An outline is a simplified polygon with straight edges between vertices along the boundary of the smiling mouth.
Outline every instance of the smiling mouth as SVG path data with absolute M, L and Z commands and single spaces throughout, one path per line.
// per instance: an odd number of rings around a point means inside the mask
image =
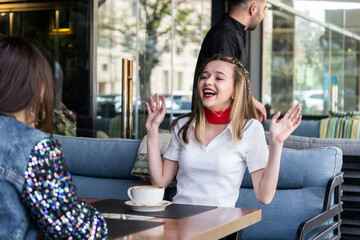
M 216 92 L 210 89 L 204 89 L 203 93 L 205 98 L 209 98 L 215 96 L 216 94 Z

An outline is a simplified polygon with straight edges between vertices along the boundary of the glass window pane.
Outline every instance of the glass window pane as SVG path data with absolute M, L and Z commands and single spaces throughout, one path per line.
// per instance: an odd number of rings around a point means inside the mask
M 286 111 L 293 100 L 293 96 L 294 86 L 293 87 L 294 69 L 294 25 L 295 23 L 293 15 L 281 12 L 277 9 L 273 10 L 267 11 L 266 21 L 270 20 L 271 24 L 269 27 L 269 21 L 264 23 L 266 27 L 264 29 L 264 43 L 265 79 L 265 94 L 264 99 L 266 104 L 270 104 L 277 111 Z
M 55 124 L 55 134 L 72 135 L 92 136 L 92 118 L 91 114 L 92 108 L 90 86 L 90 70 L 89 66 L 90 52 L 90 34 L 89 30 L 90 22 L 89 16 L 90 10 L 90 4 L 85 1 L 81 7 L 77 5 L 76 1 L 56 2 L 52 1 L 44 2 L 23 1 L 13 4 L 8 2 L 0 3 L 0 33 L 5 35 L 22 36 L 28 39 L 36 45 L 44 54 L 48 58 L 53 70 L 54 75 L 56 99 Z
M 291 102 L 302 104 L 303 108 L 302 115 L 319 116 L 327 115 L 329 110 L 344 112 L 359 111 L 359 84 L 359 37 L 342 30 L 296 15 L 273 5 L 266 15 L 264 22 L 263 62 L 264 66 L 263 81 L 263 98 L 265 104 L 270 104 L 274 111 L 285 112 Z M 326 15 L 329 19 L 336 12 L 326 11 Z
M 133 97 L 128 106 L 134 107 L 137 103 L 135 86 L 137 81 L 136 67 L 137 51 L 137 14 L 136 7 L 137 1 L 119 0 L 110 0 L 108 1 L 100 1 L 98 6 L 97 59 L 97 92 L 96 101 L 97 113 L 96 128 L 98 137 L 124 137 L 124 127 L 129 120 L 133 126 L 134 122 L 134 111 L 132 115 L 126 114 L 127 119 L 122 118 L 123 94 L 126 101 L 129 101 L 130 91 Z M 127 77 L 123 78 L 123 71 L 128 72 L 129 60 L 133 62 L 132 80 L 132 86 L 128 86 L 129 80 Z M 123 79 L 127 83 L 123 93 Z M 135 134 L 133 131 L 131 135 Z
M 96 1 L 98 3 L 93 9 L 93 1 L 62 1 L 23 1 L 18 4 L 9 6 L 7 2 L 0 4 L 0 33 L 8 35 L 20 35 L 28 38 L 45 51 L 53 67 L 57 97 L 58 116 L 57 117 L 58 134 L 99 137 L 122 137 L 123 117 L 123 82 L 123 59 L 133 60 L 132 95 L 129 106 L 133 108 L 133 114 L 127 117 L 132 117 L 133 132 L 131 137 L 141 138 L 145 133 L 144 127 L 146 118 L 145 103 L 152 94 L 166 95 L 169 101 L 167 119 L 161 127 L 167 128 L 176 109 L 178 114 L 189 111 L 195 65 L 203 36 L 210 27 L 212 1 L 208 0 L 197 1 L 191 0 L 182 1 L 154 0 L 147 1 L 133 0 L 118 0 Z M 93 31 L 94 20 L 96 19 L 97 29 Z
M 138 125 L 139 137 L 145 136 L 145 122 L 147 116 L 145 110 L 145 101 L 148 101 L 149 97 L 157 93 L 162 96 L 171 93 L 171 69 L 171 43 L 172 15 L 171 2 L 169 1 L 140 1 L 139 33 L 138 37 L 139 45 L 139 98 L 140 98 L 143 111 L 139 111 L 139 118 Z
M 0 12 L 0 33 L 7 35 L 10 35 L 10 13 L 8 12 Z
M 302 113 L 305 115 L 325 115 L 327 114 L 329 94 L 329 71 L 327 62 L 329 49 L 328 40 L 328 34 L 325 28 L 315 23 L 311 22 L 299 17 L 296 17 L 295 26 L 295 61 L 294 65 L 295 69 L 294 82 L 295 82 L 294 95 L 294 103 L 302 103 Z
M 172 95 L 168 96 L 168 101 L 170 105 L 167 112 L 177 116 L 191 111 L 191 103 L 194 77 L 194 73 L 198 55 L 202 41 L 205 35 L 204 33 L 209 30 L 211 18 L 211 1 L 207 0 L 199 1 L 191 1 L 175 0 L 174 18 L 175 29 L 174 45 L 176 48 L 174 53 L 173 78 L 173 90 Z
M 309 1 L 299 0 L 280 0 L 288 5 L 293 7 L 295 10 L 307 15 L 319 21 L 333 24 L 342 28 L 348 28 L 352 25 L 355 26 L 359 26 L 359 18 L 360 4 L 358 1 L 350 0 L 313 0 Z
M 331 70 L 330 74 L 331 84 L 331 99 L 330 97 L 331 103 L 330 110 L 335 111 L 344 111 L 344 57 L 345 59 L 344 52 L 344 44 L 345 39 L 343 34 L 337 33 L 332 31 L 331 38 Z
M 344 112 L 354 111 L 358 111 L 359 109 L 359 54 L 356 50 L 360 42 L 348 37 L 345 37 L 345 44 L 344 51 L 345 49 L 344 74 Z
M 122 81 L 121 58 L 129 58 L 134 60 L 134 86 L 133 90 L 134 126 L 133 137 L 141 138 L 146 133 L 144 128 L 146 119 L 145 102 L 156 93 L 166 96 L 167 113 L 164 121 L 160 127 L 164 129 L 168 128 L 171 121 L 171 115 L 184 113 L 190 110 L 193 79 L 193 74 L 198 53 L 203 36 L 203 32 L 210 27 L 211 0 L 195 1 L 168 1 L 164 0 L 158 1 L 140 1 L 110 0 L 101 2 L 98 9 L 97 85 L 97 130 L 101 132 L 103 136 L 114 137 L 121 137 L 120 130 L 122 113 L 121 108 Z

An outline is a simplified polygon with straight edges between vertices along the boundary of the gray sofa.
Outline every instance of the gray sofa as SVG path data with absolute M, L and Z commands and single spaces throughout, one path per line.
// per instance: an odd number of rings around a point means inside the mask
M 236 204 L 237 207 L 256 208 L 262 208 L 262 221 L 243 231 L 242 239 L 294 239 L 298 228 L 301 223 L 323 212 L 323 202 L 327 194 L 332 196 L 336 186 L 333 186 L 332 190 L 326 194 L 325 190 L 329 180 L 337 176 L 342 166 L 342 154 L 340 148 L 328 147 L 319 149 L 303 150 L 283 149 L 278 189 L 272 203 L 266 206 L 258 203 L 253 192 L 249 173 L 245 174 L 243 183 L 240 190 L 240 196 Z M 140 140 L 117 139 L 102 139 L 56 136 L 62 146 L 68 168 L 72 174 L 74 183 L 77 187 L 79 196 L 85 197 L 110 198 L 128 200 L 127 189 L 131 186 L 148 184 L 130 175 L 135 160 Z M 170 201 L 176 190 L 167 188 L 167 197 Z M 334 206 L 340 211 L 341 205 Z M 337 191 L 342 183 L 338 182 Z
M 342 220 L 341 233 L 341 240 L 347 240 L 360 239 L 360 140 L 354 139 L 319 138 L 319 131 L 320 121 L 312 120 L 303 120 L 299 127 L 294 132 L 284 143 L 284 147 L 295 149 L 307 149 L 331 146 L 335 146 L 341 149 L 343 153 L 343 164 L 342 171 L 344 174 L 344 182 L 342 186 L 343 192 L 341 199 L 343 203 L 343 211 L 341 215 Z M 268 119 L 264 124 L 264 129 L 268 131 L 270 122 Z M 266 131 L 267 138 L 269 137 Z

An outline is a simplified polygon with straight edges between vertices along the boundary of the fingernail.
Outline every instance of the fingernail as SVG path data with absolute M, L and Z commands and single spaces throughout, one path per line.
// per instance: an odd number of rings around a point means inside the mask
M 281 114 L 281 111 L 278 111 L 277 114 Z

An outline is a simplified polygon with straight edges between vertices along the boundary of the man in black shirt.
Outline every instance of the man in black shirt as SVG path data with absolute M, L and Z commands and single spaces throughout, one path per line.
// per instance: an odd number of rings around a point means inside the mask
M 221 21 L 212 27 L 205 37 L 200 50 L 196 67 L 194 79 L 193 92 L 196 91 L 198 78 L 203 67 L 207 60 L 215 54 L 222 53 L 227 56 L 236 58 L 240 60 L 246 69 L 249 69 L 247 44 L 246 41 L 246 30 L 254 30 L 264 17 L 266 6 L 266 0 L 233 0 L 230 12 L 222 17 Z M 253 98 L 255 106 L 261 121 L 266 120 L 266 111 L 264 105 L 260 102 Z

